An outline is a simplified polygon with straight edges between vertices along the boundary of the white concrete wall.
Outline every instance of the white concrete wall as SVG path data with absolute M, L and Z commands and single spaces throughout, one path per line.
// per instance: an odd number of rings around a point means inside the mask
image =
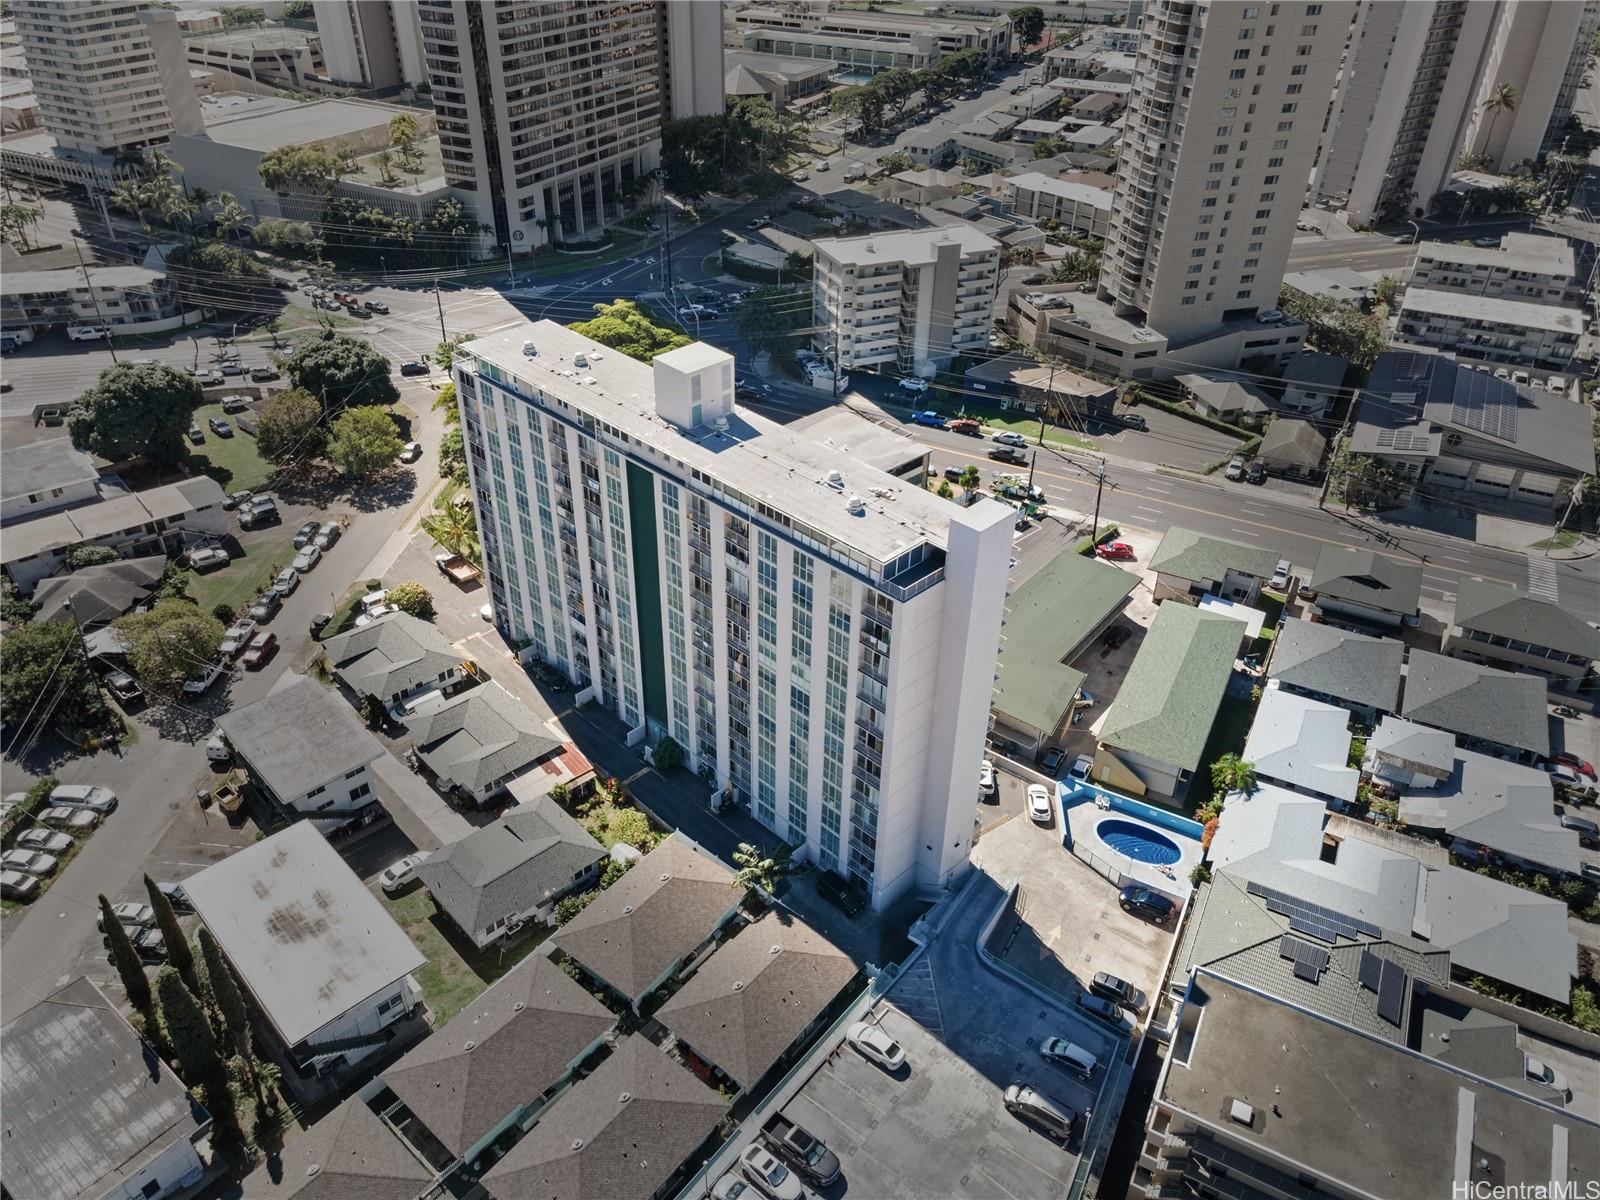
M 375 797 L 373 790 L 374 782 L 369 763 L 349 777 L 343 776 L 324 785 L 321 792 L 281 798 L 287 807 L 307 815 L 323 817 L 353 812 L 373 802 Z M 350 793 L 364 787 L 368 790 L 360 796 L 353 798 Z
M 186 1138 L 179 1138 L 142 1167 L 118 1180 L 104 1195 L 104 1200 L 161 1200 L 165 1197 L 177 1195 L 187 1185 L 196 1181 L 204 1168 L 193 1143 Z M 151 1184 L 155 1185 L 155 1191 L 144 1190 Z

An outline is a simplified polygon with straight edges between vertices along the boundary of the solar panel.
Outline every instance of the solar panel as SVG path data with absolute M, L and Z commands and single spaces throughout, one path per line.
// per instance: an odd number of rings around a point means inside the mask
M 1296 961 L 1293 967 L 1293 973 L 1296 977 L 1311 983 L 1318 983 L 1321 973 L 1307 963 Z
M 1382 971 L 1383 960 L 1364 948 L 1361 953 L 1358 965 L 1358 978 L 1360 986 L 1375 993 L 1379 990 Z
M 1262 898 L 1269 910 L 1290 919 L 1291 929 L 1332 942 L 1336 936 L 1343 936 L 1353 941 L 1363 934 L 1374 937 L 1382 936 L 1380 929 L 1372 923 L 1325 906 L 1311 903 L 1275 889 L 1252 882 L 1247 885 L 1247 893 Z
M 1394 963 L 1383 959 L 1382 974 L 1377 995 L 1377 1012 L 1380 1018 L 1396 1026 L 1401 1024 L 1408 981 L 1406 970 Z
M 1457 379 L 1452 406 L 1452 422 L 1511 444 L 1516 444 L 1518 430 L 1517 413 L 1519 395 L 1515 385 L 1479 371 L 1462 371 Z
M 1340 931 L 1334 926 L 1304 914 L 1297 914 L 1290 917 L 1289 926 L 1292 931 L 1333 943 Z
M 1286 935 L 1281 938 L 1279 950 L 1280 957 L 1293 960 L 1295 976 L 1315 983 L 1328 965 L 1330 958 L 1328 951 L 1318 946 L 1312 945 L 1292 936 Z

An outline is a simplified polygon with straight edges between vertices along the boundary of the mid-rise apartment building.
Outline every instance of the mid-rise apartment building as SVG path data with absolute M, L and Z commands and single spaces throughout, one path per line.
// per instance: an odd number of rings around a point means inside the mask
M 1458 357 L 1492 364 L 1551 371 L 1567 371 L 1585 325 L 1582 310 L 1454 291 L 1442 291 L 1412 286 L 1405 291 L 1396 314 L 1394 341 L 1412 346 L 1430 347 L 1455 353 Z
M 165 142 L 173 130 L 157 57 L 139 13 L 144 5 L 113 0 L 79 0 L 71 4 L 56 0 L 19 0 L 10 7 L 26 58 L 43 125 L 62 148 L 95 154 L 137 149 Z
M 874 234 L 860 237 L 815 240 L 813 286 L 814 344 L 844 369 L 893 365 L 904 371 L 927 374 L 956 355 L 986 346 L 999 273 L 1000 243 L 965 223 L 945 227 Z
M 1274 308 L 1345 39 L 1356 5 L 1351 2 L 1252 4 L 1198 0 L 1160 0 L 1144 7 L 1135 76 L 1099 290 L 1121 316 L 1133 316 L 1169 338 L 1179 339 Z
M 1409 286 L 1560 307 L 1581 308 L 1584 290 L 1576 278 L 1576 262 L 1572 245 L 1564 238 L 1513 232 L 1505 235 L 1498 247 L 1482 247 L 1471 244 L 1427 241 L 1419 243 L 1410 271 Z
M 992 67 L 1010 60 L 1014 44 L 1012 21 L 1008 15 L 978 16 L 845 10 L 823 5 L 748 5 L 733 12 L 734 34 L 750 49 L 796 57 L 833 59 L 843 70 L 868 76 L 899 67 L 916 68 L 931 65 L 943 57 L 973 49 L 981 50 Z M 787 44 L 787 48 L 768 48 L 766 41 Z
M 314 0 L 314 14 L 328 76 L 338 83 L 364 88 L 382 90 L 428 82 L 427 64 L 424 59 L 418 5 L 410 0 Z
M 657 0 L 632 0 L 601 6 L 582 0 L 522 0 L 488 6 L 469 0 L 419 0 L 418 9 L 446 179 L 475 197 L 479 216 L 493 228 L 484 241 L 524 252 L 552 243 L 592 241 L 624 213 L 631 193 L 659 161 L 661 123 L 669 117 L 721 110 L 720 28 L 697 11 L 678 16 Z M 716 32 L 715 48 L 672 48 L 672 38 L 702 38 Z M 705 82 L 714 73 L 695 64 L 716 57 L 714 107 Z M 668 94 L 674 79 L 682 86 Z
M 455 376 L 492 607 L 505 635 L 577 682 L 579 702 L 592 700 L 621 719 L 634 744 L 672 737 L 707 784 L 709 804 L 739 803 L 808 859 L 857 880 L 880 906 L 911 887 L 944 885 L 967 860 L 1015 514 L 992 500 L 962 508 L 864 463 L 843 446 L 808 440 L 733 404 L 734 359 L 699 342 L 641 364 L 545 320 L 474 340 L 459 351 Z

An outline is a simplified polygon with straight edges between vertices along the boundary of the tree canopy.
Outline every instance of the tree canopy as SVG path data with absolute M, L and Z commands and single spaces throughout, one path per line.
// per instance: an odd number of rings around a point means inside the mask
M 257 426 L 256 449 L 263 459 L 281 466 L 297 461 L 304 462 L 321 455 L 327 437 L 321 425 L 323 410 L 317 399 L 308 392 L 297 387 L 271 394 L 264 405 Z
M 339 161 L 319 144 L 279 146 L 263 155 L 258 164 L 258 171 L 263 184 L 273 191 L 330 192 L 337 177 Z
M 766 96 L 733 99 L 722 114 L 689 117 L 666 122 L 662 131 L 662 168 L 668 190 L 678 195 L 695 196 L 753 171 L 769 173 L 788 148 L 796 125 L 789 113 L 775 112 Z
M 400 398 L 391 376 L 393 366 L 387 357 L 367 343 L 326 330 L 317 340 L 306 342 L 286 363 L 286 371 L 292 383 L 320 400 L 325 412 L 334 412 L 350 406 L 392 404 Z
M 141 455 L 162 466 L 180 462 L 188 455 L 184 437 L 202 395 L 198 382 L 170 366 L 119 364 L 104 370 L 98 381 L 75 402 L 66 416 L 73 446 L 115 462 Z
M 353 408 L 342 413 L 333 421 L 327 447 L 327 457 L 345 473 L 357 479 L 369 479 L 394 463 L 403 445 L 391 416 L 385 410 L 374 408 Z
M 584 336 L 643 362 L 651 362 L 657 355 L 690 344 L 691 340 L 688 336 L 655 322 L 632 300 L 618 300 L 613 302 L 595 304 L 596 317 L 587 321 L 574 323 L 569 327 Z
M 1033 6 L 1026 6 L 1011 10 L 1010 14 L 1014 30 L 1022 48 L 1026 49 L 1038 44 L 1042 40 L 1045 24 L 1045 17 L 1041 8 Z
M 421 620 L 432 621 L 437 613 L 431 592 L 420 583 L 413 581 L 405 581 L 389 588 L 386 593 L 385 602 L 393 605 L 401 611 Z
M 768 353 L 775 361 L 792 358 L 802 339 L 797 332 L 809 322 L 811 314 L 809 300 L 804 293 L 778 287 L 762 287 L 751 292 L 737 310 L 735 322 L 741 336 L 748 342 L 755 353 Z
M 128 645 L 127 658 L 132 673 L 149 687 L 174 692 L 190 677 L 216 656 L 224 634 L 222 623 L 183 600 L 168 599 L 160 601 L 149 611 L 121 617 L 112 624 Z
M 105 711 L 95 677 L 87 664 L 78 641 L 78 633 L 72 620 L 29 623 L 9 630 L 0 644 L 0 708 L 9 742 L 35 733 L 35 723 L 54 718 L 82 728 L 95 722 Z
M 1387 349 L 1388 341 L 1382 318 L 1329 298 L 1312 296 L 1286 286 L 1281 289 L 1279 305 L 1284 312 L 1308 326 L 1307 345 L 1325 353 L 1343 356 L 1363 372 L 1370 371 L 1378 355 Z

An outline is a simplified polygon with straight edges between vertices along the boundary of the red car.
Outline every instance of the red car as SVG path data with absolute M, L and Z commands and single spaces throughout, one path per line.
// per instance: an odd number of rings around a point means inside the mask
M 1595 767 L 1589 762 L 1572 753 L 1559 753 L 1548 756 L 1547 761 L 1556 764 L 1567 766 L 1593 779 L 1597 778 Z
M 1100 545 L 1096 548 L 1097 556 L 1108 559 L 1130 560 L 1135 557 L 1133 548 L 1127 543 L 1118 541 Z

